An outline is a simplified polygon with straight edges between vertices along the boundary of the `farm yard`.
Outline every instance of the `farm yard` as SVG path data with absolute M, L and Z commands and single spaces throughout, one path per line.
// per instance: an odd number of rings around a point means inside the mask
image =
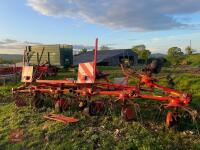
M 0 2 L 0 150 L 200 150 L 200 39 L 200 0 L 92 0 L 5 0 Z
M 139 149 L 143 150 L 150 149 L 200 149 L 200 119 L 198 114 L 197 121 L 193 123 L 188 119 L 179 121 L 179 125 L 177 128 L 165 129 L 164 122 L 167 111 L 160 112 L 156 104 L 154 107 L 155 102 L 144 100 L 136 100 L 140 103 L 146 104 L 147 102 L 153 105 L 147 108 L 142 107 L 137 121 L 126 122 L 121 118 L 119 109 L 108 108 L 104 114 L 89 117 L 82 114 L 81 112 L 74 108 L 70 108 L 65 112 L 63 112 L 64 115 L 80 119 L 77 123 L 64 124 L 54 121 L 45 120 L 42 116 L 48 113 L 54 112 L 54 108 L 45 106 L 39 109 L 32 108 L 31 106 L 21 107 L 16 106 L 12 99 L 11 90 L 13 87 L 17 87 L 20 83 L 16 84 L 8 83 L 8 85 L 1 87 L 0 91 L 1 95 L 0 104 L 0 149 L 70 149 Z M 170 71 L 175 82 L 175 88 L 193 94 L 191 107 L 200 112 L 200 76 L 198 68 L 185 69 L 184 67 L 179 67 L 175 69 L 166 67 L 155 77 L 160 78 L 159 83 L 167 85 L 166 79 L 162 76 L 166 76 Z M 99 67 L 99 69 L 106 73 L 110 74 L 109 79 L 111 80 L 115 77 L 119 77 L 123 76 L 120 67 Z M 57 75 L 56 79 L 75 78 L 77 73 L 75 68 L 75 72 L 70 71 L 66 72 L 62 72 Z M 11 136 L 10 138 L 12 132 L 17 132 L 21 137 L 21 141 L 12 141 Z M 133 79 L 129 79 L 129 84 L 134 84 L 137 82 Z

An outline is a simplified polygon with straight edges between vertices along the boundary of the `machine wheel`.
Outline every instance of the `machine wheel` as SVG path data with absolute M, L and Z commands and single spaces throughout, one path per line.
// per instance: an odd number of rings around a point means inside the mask
M 43 107 L 44 103 L 44 100 L 42 98 L 40 93 L 35 93 L 33 97 L 31 102 L 31 106 L 36 107 L 34 108 L 39 108 Z
M 94 116 L 104 112 L 105 108 L 104 107 L 104 102 L 100 101 L 95 101 L 97 102 L 91 102 L 89 106 L 89 114 L 92 116 Z
M 152 69 L 152 73 L 158 74 L 161 70 L 162 66 L 162 61 L 159 59 L 152 61 L 151 65 L 150 63 L 150 68 Z
M 87 107 L 87 101 L 85 99 L 83 102 L 82 100 L 79 104 L 79 110 L 82 111 Z
M 60 113 L 67 110 L 69 106 L 68 102 L 66 101 L 68 100 L 61 99 L 59 101 L 58 99 L 55 103 L 55 111 L 56 113 Z
M 13 96 L 16 106 L 19 107 L 27 106 L 27 102 L 25 101 L 23 97 L 16 94 L 16 95 Z
M 131 108 L 128 106 L 124 106 L 123 108 L 122 106 L 121 114 L 122 118 L 126 121 L 131 121 L 136 119 L 136 115 L 132 109 L 133 108 Z

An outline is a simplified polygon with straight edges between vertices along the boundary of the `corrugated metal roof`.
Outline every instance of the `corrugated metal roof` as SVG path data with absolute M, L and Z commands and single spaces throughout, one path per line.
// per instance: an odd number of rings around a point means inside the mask
M 137 56 L 137 54 L 130 49 L 118 49 L 116 50 L 99 50 L 97 53 L 97 63 L 99 63 L 106 59 L 108 59 L 115 56 Z M 94 53 L 93 51 L 87 51 L 89 52 L 78 54 L 80 55 L 75 55 L 73 61 L 73 65 L 75 66 L 79 64 L 80 63 L 88 62 L 93 61 Z

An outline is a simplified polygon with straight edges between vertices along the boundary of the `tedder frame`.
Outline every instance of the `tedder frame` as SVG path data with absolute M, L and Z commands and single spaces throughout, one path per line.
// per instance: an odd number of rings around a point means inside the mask
M 94 59 L 92 62 L 88 62 L 79 64 L 78 71 L 78 75 L 77 80 L 71 80 L 67 79 L 63 80 L 36 80 L 32 78 L 33 68 L 34 67 L 28 66 L 23 67 L 22 80 L 25 84 L 21 86 L 12 90 L 16 100 L 16 105 L 24 105 L 27 103 L 20 101 L 18 95 L 21 94 L 31 94 L 34 99 L 34 106 L 38 107 L 43 103 L 39 95 L 46 94 L 52 95 L 54 99 L 55 105 L 60 109 L 67 107 L 69 107 L 69 103 L 66 99 L 60 98 L 64 95 L 68 95 L 69 94 L 74 96 L 76 100 L 81 96 L 86 99 L 78 101 L 80 109 L 84 110 L 88 110 L 89 114 L 95 114 L 95 110 L 101 110 L 104 104 L 98 101 L 94 102 L 90 102 L 92 97 L 100 95 L 104 95 L 110 97 L 115 98 L 116 102 L 120 102 L 121 106 L 121 113 L 123 118 L 127 120 L 133 120 L 135 115 L 128 101 L 134 102 L 138 98 L 144 99 L 148 99 L 160 102 L 162 107 L 169 110 L 166 116 L 165 123 L 166 127 L 170 127 L 179 119 L 178 110 L 180 109 L 187 112 L 194 120 L 197 115 L 196 111 L 189 107 L 191 101 L 192 95 L 187 93 L 163 86 L 157 84 L 157 80 L 152 77 L 153 69 L 156 69 L 151 66 L 146 67 L 141 73 L 128 69 L 122 65 L 121 65 L 124 76 L 120 83 L 112 83 L 106 78 L 106 74 L 104 74 L 97 69 L 98 38 L 96 41 L 94 55 Z M 128 85 L 128 79 L 133 77 L 138 79 L 139 83 L 136 85 Z M 157 89 L 161 90 L 163 94 L 161 95 L 156 95 L 154 91 Z

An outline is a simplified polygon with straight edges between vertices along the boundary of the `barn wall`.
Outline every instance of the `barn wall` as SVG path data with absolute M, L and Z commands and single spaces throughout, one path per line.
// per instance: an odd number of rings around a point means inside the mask
M 119 57 L 120 56 L 117 56 L 113 57 L 109 59 L 108 58 L 109 66 L 116 66 L 120 64 Z
M 40 58 L 41 57 L 41 59 L 40 64 L 41 64 L 48 61 L 51 65 L 61 67 L 66 67 L 65 60 L 67 59 L 71 60 L 69 62 L 71 66 L 72 62 L 73 52 L 73 47 L 69 45 L 40 45 L 38 46 L 29 46 L 26 48 L 29 52 L 31 57 L 30 56 L 29 64 L 32 65 L 37 65 Z M 42 57 L 40 56 L 42 55 Z
M 30 65 L 37 65 L 38 63 L 38 58 L 39 60 L 41 56 L 41 59 L 40 64 L 44 63 L 45 61 L 49 61 L 50 63 L 50 64 L 54 65 L 58 66 L 56 65 L 61 65 L 60 62 L 60 54 L 59 47 L 57 45 L 51 46 L 44 46 L 40 45 L 42 46 L 29 46 L 28 49 L 30 53 L 30 57 L 31 55 L 29 62 Z
M 121 61 L 120 63 L 120 57 L 123 57 L 128 58 L 129 57 L 129 59 L 133 61 L 133 65 L 137 65 L 138 57 L 133 55 L 132 56 L 125 56 L 127 55 L 123 56 L 124 55 L 119 55 L 114 57 L 112 57 L 104 60 L 99 64 L 107 64 L 109 66 L 115 66 L 120 65 Z
M 138 56 L 134 56 L 134 65 L 137 65 L 138 63 Z
M 72 65 L 73 63 L 73 47 L 71 46 L 63 46 L 65 47 L 61 47 L 60 50 L 60 60 L 62 61 L 60 61 L 62 66 L 67 67 Z

